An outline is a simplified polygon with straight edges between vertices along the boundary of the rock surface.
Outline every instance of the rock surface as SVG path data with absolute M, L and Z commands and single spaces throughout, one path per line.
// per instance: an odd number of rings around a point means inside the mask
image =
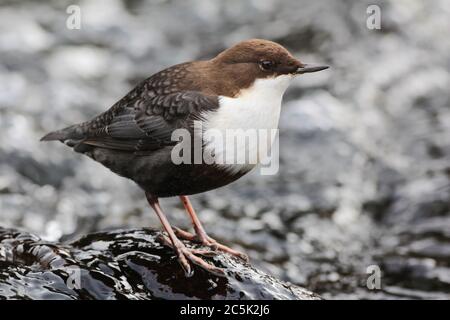
M 220 254 L 213 258 L 208 258 L 209 262 L 226 269 L 227 277 L 216 277 L 195 266 L 193 275 L 187 279 L 171 249 L 161 245 L 158 239 L 160 232 L 147 229 L 123 230 L 90 234 L 70 243 L 61 244 L 43 241 L 32 234 L 11 229 L 0 228 L 0 299 L 239 299 L 320 299 L 319 296 L 297 286 L 283 282 L 229 256 Z
M 23 228 L 47 240 L 57 241 L 66 234 L 82 235 L 109 228 L 160 226 L 159 221 L 148 205 L 142 192 L 131 182 L 112 174 L 105 168 L 57 143 L 40 143 L 39 138 L 47 132 L 77 122 L 84 121 L 108 108 L 141 80 L 164 67 L 185 61 L 208 58 L 239 40 L 255 37 L 276 40 L 305 62 L 330 64 L 330 70 L 302 77 L 294 81 L 284 97 L 280 125 L 280 171 L 274 176 L 262 176 L 255 172 L 224 188 L 192 197 L 193 204 L 210 236 L 248 253 L 255 267 L 278 278 L 307 288 L 327 298 L 364 299 L 450 298 L 450 71 L 449 0 L 436 0 L 431 3 L 421 0 L 398 1 L 364 0 L 204 1 L 49 0 L 45 1 L 3 1 L 0 12 L 0 222 L 2 226 Z M 186 229 L 190 224 L 178 199 L 162 199 L 162 205 L 172 224 Z M 380 31 L 366 28 L 367 9 L 370 4 L 379 4 L 383 17 Z M 67 7 L 77 3 L 81 6 L 81 30 L 66 29 Z M 368 266 L 379 266 L 382 272 L 381 290 L 369 290 L 366 285 Z

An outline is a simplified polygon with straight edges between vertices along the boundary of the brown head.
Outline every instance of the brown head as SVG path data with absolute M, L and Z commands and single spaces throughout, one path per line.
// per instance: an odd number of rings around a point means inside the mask
M 238 94 L 240 90 L 250 87 L 256 79 L 265 78 L 273 78 L 282 75 L 291 75 L 293 76 L 305 73 L 314 72 L 326 69 L 329 66 L 315 66 L 303 63 L 290 54 L 283 46 L 271 41 L 259 39 L 253 39 L 240 42 L 219 54 L 204 65 L 208 75 L 207 81 L 211 90 L 217 94 L 221 94 L 231 96 Z

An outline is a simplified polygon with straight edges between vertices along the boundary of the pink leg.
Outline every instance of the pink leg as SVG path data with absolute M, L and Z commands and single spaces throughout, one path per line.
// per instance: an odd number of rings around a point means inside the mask
M 237 251 L 219 243 L 215 240 L 208 236 L 203 227 L 194 210 L 188 197 L 186 196 L 179 196 L 182 202 L 192 221 L 196 235 L 193 235 L 188 232 L 184 231 L 177 228 L 175 231 L 179 236 L 191 240 L 196 240 L 206 246 L 210 247 L 214 250 L 218 249 L 219 250 L 230 254 L 238 257 L 248 262 L 248 256 L 245 254 Z
M 202 254 L 204 251 L 187 248 L 177 237 L 169 222 L 164 214 L 161 209 L 159 203 L 158 198 L 146 193 L 147 200 L 156 213 L 169 237 L 166 241 L 170 243 L 172 247 L 175 251 L 178 257 L 178 259 L 186 274 L 188 276 L 192 275 L 192 270 L 190 265 L 188 259 L 193 263 L 210 272 L 216 275 L 220 276 L 224 276 L 225 272 L 220 268 L 214 266 L 206 262 L 202 259 L 196 256 L 195 254 Z

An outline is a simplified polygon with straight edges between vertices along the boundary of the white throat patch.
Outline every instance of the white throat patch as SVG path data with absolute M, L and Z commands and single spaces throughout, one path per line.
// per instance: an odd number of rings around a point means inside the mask
M 219 109 L 214 112 L 209 112 L 203 115 L 205 120 L 204 127 L 207 136 L 207 130 L 212 129 L 222 131 L 224 136 L 227 129 L 258 130 L 266 130 L 277 129 L 280 116 L 281 104 L 283 95 L 293 78 L 293 75 L 283 75 L 273 78 L 257 79 L 252 86 L 242 91 L 238 96 L 234 98 L 222 96 L 219 97 Z M 227 158 L 226 163 L 218 165 L 232 173 L 237 173 L 242 170 L 249 171 L 257 164 L 247 164 L 245 159 L 238 159 L 237 164 L 228 164 L 234 162 Z M 216 157 L 225 153 L 225 159 L 230 154 L 225 151 L 226 144 L 214 141 L 210 141 L 204 148 L 209 152 L 213 151 Z M 267 155 L 261 153 L 258 146 L 253 147 L 244 145 L 243 148 L 258 149 L 256 150 L 246 150 L 249 152 L 255 152 L 258 158 L 258 162 Z
M 242 91 L 240 95 L 234 98 L 222 96 L 219 97 L 220 108 L 217 112 L 213 112 L 206 116 L 208 128 L 221 129 L 262 129 L 277 128 L 279 119 L 282 97 L 290 82 L 293 77 L 289 75 L 282 75 L 275 78 L 261 79 L 257 79 L 252 86 Z

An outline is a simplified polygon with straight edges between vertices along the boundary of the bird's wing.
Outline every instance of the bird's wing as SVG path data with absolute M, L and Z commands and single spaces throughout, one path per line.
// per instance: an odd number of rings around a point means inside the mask
M 166 146 L 176 144 L 171 139 L 172 132 L 179 128 L 189 128 L 192 121 L 198 119 L 202 112 L 215 110 L 218 106 L 218 96 L 208 96 L 196 91 L 183 91 L 160 95 L 149 94 L 142 90 L 136 92 L 131 92 L 108 111 L 84 125 L 84 135 L 82 143 L 110 149 L 134 152 L 154 150 Z

